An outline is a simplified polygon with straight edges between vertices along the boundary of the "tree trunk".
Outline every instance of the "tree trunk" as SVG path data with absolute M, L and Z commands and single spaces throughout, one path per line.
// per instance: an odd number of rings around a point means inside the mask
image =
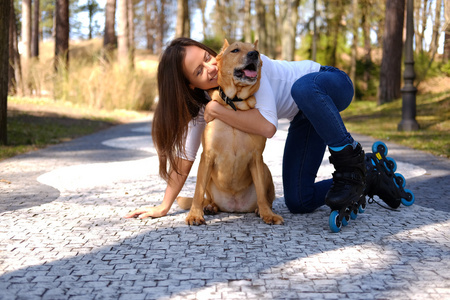
M 416 47 L 416 51 L 421 54 L 424 50 L 424 40 L 425 32 L 427 28 L 427 19 L 429 15 L 429 4 L 428 0 L 422 0 L 423 2 L 423 8 L 420 4 L 420 0 L 419 3 L 418 8 L 417 8 L 420 13 L 421 18 L 417 18 L 418 22 L 415 22 L 416 27 L 415 31 Z
M 34 0 L 33 15 L 33 24 L 31 50 L 31 56 L 34 57 L 38 57 L 39 55 L 39 42 L 40 36 L 39 32 L 40 16 L 40 1 L 38 0 Z
M 441 23 L 441 14 L 442 0 L 436 0 L 435 14 L 435 18 L 433 26 L 432 41 L 431 39 L 430 47 L 428 52 L 430 56 L 434 58 L 435 55 L 437 51 L 439 44 L 439 38 Z
M 128 0 L 127 3 L 128 14 L 127 12 L 128 19 L 128 31 L 129 29 L 128 35 L 128 39 L 129 39 L 128 43 L 129 47 L 129 63 L 131 68 L 134 68 L 135 45 L 135 31 L 134 18 L 135 14 L 134 9 L 134 4 L 133 0 Z
M 166 19 L 165 16 L 166 11 L 165 6 L 166 0 L 160 0 L 160 8 L 158 16 L 158 22 L 159 22 L 157 38 L 157 51 L 155 51 L 159 54 L 162 53 L 164 44 L 165 30 Z
M 370 79 L 371 81 L 370 71 L 372 67 L 371 47 L 370 28 L 370 19 L 369 15 L 370 15 L 369 3 L 365 0 L 361 5 L 362 11 L 362 25 L 364 44 L 364 69 L 363 80 L 367 85 L 366 91 L 370 88 Z
M 276 5 L 275 0 L 270 0 L 268 3 L 268 18 L 266 19 L 267 29 L 267 33 L 268 43 L 266 43 L 266 46 L 267 50 L 266 55 L 267 55 L 272 58 L 275 59 L 277 55 L 277 24 L 276 9 Z
M 317 30 L 317 0 L 313 0 L 313 32 L 311 50 L 311 58 L 314 62 L 316 60 L 317 52 L 317 41 L 318 37 Z
M 383 42 L 383 51 L 380 74 L 380 81 L 378 103 L 379 105 L 401 97 L 400 87 L 401 89 L 401 68 L 403 48 L 403 31 L 405 7 L 405 0 L 388 0 L 386 4 L 385 31 Z
M 23 95 L 24 91 L 23 84 L 21 64 L 20 56 L 18 48 L 18 40 L 17 27 L 14 6 L 14 0 L 7 0 L 11 2 L 10 9 L 10 14 L 9 21 L 10 19 L 9 30 L 9 59 L 8 84 L 8 90 L 10 94 L 16 94 Z
M 55 15 L 56 15 L 55 20 L 55 66 L 57 69 L 62 66 L 67 69 L 69 60 L 69 52 L 68 54 L 69 46 L 69 0 L 56 0 Z
M 206 33 L 207 26 L 206 9 L 207 0 L 198 0 L 198 5 L 200 9 L 202 18 L 202 25 L 203 40 L 206 40 L 207 38 L 207 31 Z
M 245 0 L 244 9 L 244 41 L 248 43 L 251 43 L 252 41 L 252 21 L 251 8 L 251 4 L 252 0 Z
M 8 74 L 9 56 L 9 27 L 10 23 L 11 3 L 9 0 L 0 1 L 0 74 Z M 8 76 L 0 76 L 0 145 L 7 145 L 7 107 L 8 85 Z
M 152 7 L 150 3 L 150 0 L 145 0 L 144 3 L 144 17 L 145 23 L 146 41 L 147 41 L 146 45 L 146 49 L 151 51 L 149 52 L 153 54 L 154 38 L 153 34 L 152 34 L 154 30 L 154 26 L 152 26 L 152 17 L 151 19 L 152 13 Z
M 32 25 L 31 4 L 31 0 L 22 0 L 22 28 L 21 26 L 22 35 L 23 55 L 24 61 L 27 61 L 31 56 L 31 36 L 32 30 L 31 32 Z
M 262 53 L 266 53 L 267 49 L 266 45 L 267 41 L 267 37 L 266 18 L 266 12 L 264 2 L 263 0 L 256 0 L 255 4 L 255 8 L 257 17 L 257 30 L 256 30 L 258 42 L 258 48 Z
M 327 24 L 326 42 L 327 40 L 325 52 L 326 57 L 325 64 L 333 66 L 336 66 L 337 62 L 337 53 L 338 39 L 341 29 L 341 22 L 343 14 L 343 9 L 344 5 L 342 0 L 339 0 L 331 2 L 327 2 L 326 7 Z
M 116 4 L 116 0 L 107 0 L 105 8 L 105 28 L 103 44 L 104 51 L 107 55 L 108 57 L 110 53 L 117 45 L 117 39 L 115 33 L 115 22 Z
M 188 0 L 178 0 L 177 5 L 177 14 L 176 31 L 175 36 L 178 37 L 190 37 L 190 20 L 189 13 Z
M 128 0 L 118 0 L 117 11 L 118 9 L 118 62 L 121 67 L 129 67 L 128 62 L 129 64 L 129 37 L 128 10 L 128 6 L 127 4 Z
M 357 55 L 358 41 L 359 17 L 358 0 L 352 0 L 352 9 L 353 13 L 352 24 L 352 33 L 353 37 L 351 53 L 351 66 L 350 70 L 349 75 L 355 87 L 355 92 L 356 90 L 356 73 Z
M 282 14 L 282 29 L 283 34 L 281 38 L 281 58 L 285 60 L 292 61 L 295 59 L 295 49 L 296 29 L 298 21 L 298 7 L 300 3 L 300 0 L 293 0 L 284 4 L 285 6 L 284 11 Z
M 446 62 L 450 61 L 450 3 L 447 1 L 444 2 L 445 18 L 445 23 L 443 27 L 443 31 L 445 32 L 444 43 L 443 58 L 444 62 Z

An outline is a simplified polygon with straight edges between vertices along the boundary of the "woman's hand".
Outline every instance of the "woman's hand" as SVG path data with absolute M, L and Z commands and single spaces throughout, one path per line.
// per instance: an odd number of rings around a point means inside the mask
M 214 120 L 219 113 L 221 109 L 227 109 L 220 104 L 216 101 L 210 101 L 205 107 L 204 114 L 204 118 L 207 123 L 208 123 Z
M 211 101 L 205 106 L 204 117 L 205 121 L 208 123 L 217 118 L 218 119 L 231 126 L 247 133 L 255 134 L 270 138 L 276 133 L 277 128 L 271 123 L 263 117 L 259 110 L 255 108 L 243 111 L 239 110 L 235 111 L 227 108 L 215 101 Z
M 136 218 L 143 219 L 149 217 L 157 218 L 160 217 L 167 215 L 168 209 L 162 204 L 159 205 L 154 207 L 143 207 L 130 212 L 123 217 L 126 218 Z

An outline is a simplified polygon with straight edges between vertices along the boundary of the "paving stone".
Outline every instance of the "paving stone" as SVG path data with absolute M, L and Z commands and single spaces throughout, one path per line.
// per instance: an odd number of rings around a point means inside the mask
M 253 213 L 245 214 L 220 213 L 206 218 L 206 226 L 189 226 L 185 224 L 186 212 L 174 204 L 166 217 L 155 219 L 122 219 L 123 215 L 134 208 L 161 203 L 166 183 L 158 177 L 158 162 L 150 137 L 148 120 L 119 126 L 85 137 L 0 162 L 0 178 L 12 183 L 0 182 L 0 299 L 232 299 L 450 299 L 450 204 L 450 164 L 449 160 L 389 143 L 389 155 L 398 162 L 398 172 L 406 171 L 407 187 L 415 193 L 416 204 L 390 211 L 373 204 L 337 234 L 331 234 L 328 225 L 329 209 L 325 206 L 307 215 L 292 215 L 284 204 L 281 176 L 281 158 L 288 124 L 281 120 L 277 135 L 268 141 L 264 157 L 273 175 L 276 192 L 274 211 L 284 216 L 285 224 L 281 226 L 269 226 Z M 195 189 L 196 173 L 192 171 L 181 194 L 192 196 Z M 331 171 L 326 154 L 317 180 L 329 178 Z M 368 150 L 374 140 L 364 136 L 355 136 Z

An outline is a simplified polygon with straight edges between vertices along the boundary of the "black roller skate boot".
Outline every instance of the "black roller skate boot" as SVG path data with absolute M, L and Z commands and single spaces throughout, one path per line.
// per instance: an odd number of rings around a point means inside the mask
M 365 186 L 365 175 L 366 171 L 365 160 L 365 154 L 359 142 L 354 149 L 352 145 L 348 145 L 340 151 L 334 151 L 330 149 L 331 156 L 329 157 L 330 163 L 334 165 L 336 171 L 333 174 L 333 183 L 325 198 L 325 203 L 330 207 L 332 211 L 329 218 L 330 229 L 334 232 L 339 232 L 342 225 L 346 226 L 350 218 L 355 219 L 361 205 L 365 208 L 365 198 L 363 194 Z
M 399 173 L 395 173 L 397 166 L 395 160 L 386 156 L 389 148 L 382 142 L 378 141 L 373 144 L 372 149 L 373 153 L 366 154 L 366 168 L 367 168 L 365 195 L 369 196 L 369 201 L 374 201 L 373 197 L 376 195 L 387 204 L 390 208 L 398 208 L 402 204 L 406 206 L 412 205 L 414 201 L 414 194 L 409 190 L 404 188 L 406 184 L 406 181 L 403 175 Z

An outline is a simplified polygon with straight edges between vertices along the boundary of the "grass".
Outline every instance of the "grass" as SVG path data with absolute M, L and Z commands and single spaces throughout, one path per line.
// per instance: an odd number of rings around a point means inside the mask
M 349 131 L 366 135 L 382 140 L 387 140 L 416 149 L 425 151 L 438 156 L 450 158 L 450 91 L 437 94 L 430 94 L 418 95 L 416 98 L 417 114 L 416 119 L 420 126 L 420 130 L 411 132 L 406 132 L 398 131 L 397 127 L 402 118 L 402 99 L 379 106 L 373 101 L 354 101 L 347 110 L 341 114 Z
M 93 133 L 106 128 L 132 120 L 145 117 L 149 113 L 143 113 L 134 111 L 120 110 L 106 111 L 108 110 L 93 110 L 86 106 L 73 104 L 69 102 L 56 102 L 52 100 L 43 98 L 14 98 L 12 97 L 8 99 L 8 110 L 7 129 L 8 145 L 0 145 L 0 160 L 20 154 L 46 147 L 50 145 L 68 141 L 74 138 Z

